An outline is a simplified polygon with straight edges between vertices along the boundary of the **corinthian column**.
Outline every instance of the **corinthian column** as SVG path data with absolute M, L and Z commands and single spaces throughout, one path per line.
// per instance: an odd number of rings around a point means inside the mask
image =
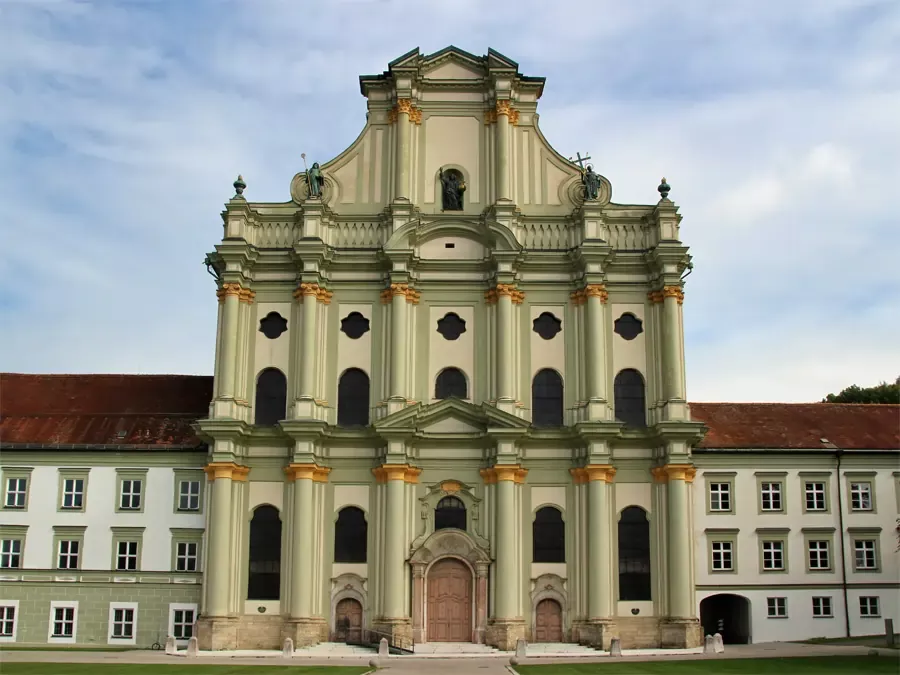
M 242 289 L 239 283 L 224 283 L 218 292 L 220 300 L 224 302 L 223 312 L 221 349 L 220 358 L 220 371 L 221 381 L 218 390 L 219 398 L 234 398 L 237 360 L 238 323 L 240 308 L 239 303 Z
M 411 99 L 401 98 L 397 100 L 396 111 L 396 134 L 395 199 L 409 199 L 409 178 L 410 116 L 413 109 Z
M 664 336 L 665 345 L 666 393 L 666 400 L 685 401 L 683 362 L 682 334 L 680 316 L 684 294 L 679 286 L 664 286 L 662 293 L 663 298 Z
M 208 549 L 206 563 L 206 602 L 205 615 L 215 618 L 227 616 L 229 612 L 229 601 L 233 572 L 235 567 L 231 552 L 232 510 L 232 481 L 245 481 L 249 472 L 248 468 L 229 462 L 212 462 L 205 467 L 210 489 L 212 493 L 207 527 Z
M 407 297 L 410 291 L 407 284 L 391 284 L 390 288 L 391 306 L 391 367 L 390 390 L 391 398 L 406 400 L 407 360 Z
M 314 398 L 315 390 L 316 338 L 317 298 L 321 289 L 315 283 L 301 283 L 294 295 L 302 304 L 302 312 L 299 372 L 300 376 L 299 393 L 300 398 Z
M 513 301 L 518 292 L 513 284 L 497 284 L 496 288 L 497 306 L 497 344 L 496 349 L 497 371 L 497 400 L 506 402 L 514 401 L 515 397 L 512 368 L 514 351 L 513 346 Z
M 496 543 L 496 565 L 494 614 L 489 643 L 503 650 L 514 649 L 518 638 L 524 638 L 524 622 L 519 614 L 520 575 L 518 568 L 518 543 L 517 534 L 519 530 L 516 506 L 516 483 L 523 483 L 528 471 L 517 465 L 497 465 L 483 473 L 488 482 L 496 482 L 496 491 L 497 501 L 495 531 Z
M 510 200 L 509 178 L 510 136 L 509 132 L 510 126 L 510 115 L 512 109 L 509 100 L 498 100 L 496 104 L 496 113 L 497 117 L 496 128 L 497 160 L 497 188 L 496 200 Z
M 606 619 L 612 615 L 612 569 L 611 522 L 607 484 L 612 482 L 616 472 L 614 468 L 608 465 L 590 465 L 585 468 L 585 474 L 589 484 L 589 516 L 588 520 L 589 534 L 588 538 L 589 552 L 589 586 L 588 611 L 590 620 Z
M 608 294 L 603 284 L 590 284 L 585 287 L 584 292 L 587 308 L 587 339 L 588 395 L 591 401 L 598 402 L 605 404 L 607 399 L 606 355 L 605 306 L 608 299 Z M 593 419 L 596 415 L 589 415 Z

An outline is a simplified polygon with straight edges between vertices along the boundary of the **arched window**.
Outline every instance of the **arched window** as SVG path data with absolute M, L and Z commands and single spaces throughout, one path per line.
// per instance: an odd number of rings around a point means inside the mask
M 448 496 L 441 499 L 438 503 L 435 509 L 435 530 L 450 528 L 465 530 L 467 522 L 466 515 L 466 507 L 458 497 Z
M 340 510 L 335 526 L 334 551 L 334 563 L 367 563 L 367 524 L 365 514 L 359 507 L 349 506 Z
M 619 599 L 623 601 L 651 601 L 650 536 L 649 523 L 646 512 L 641 507 L 629 506 L 622 511 L 618 526 L 619 576 Z
M 350 368 L 341 375 L 338 386 L 337 424 L 342 427 L 352 427 L 367 426 L 369 422 L 370 383 L 368 375 L 360 369 Z
M 535 374 L 532 384 L 532 425 L 539 427 L 556 427 L 563 426 L 563 382 L 561 377 L 554 369 L 542 369 Z
M 461 370 L 452 367 L 443 369 L 437 376 L 435 386 L 435 399 L 442 399 L 454 397 L 465 399 L 467 396 L 467 384 L 465 376 Z
M 286 417 L 287 382 L 284 374 L 276 368 L 265 368 L 259 375 L 257 379 L 255 409 L 255 424 L 262 426 L 273 426 Z
M 615 417 L 630 427 L 646 427 L 645 384 L 642 376 L 636 369 L 624 369 L 617 374 L 614 381 Z
M 550 563 L 558 563 L 565 562 L 565 524 L 563 520 L 561 511 L 557 508 L 550 506 L 540 508 L 536 513 L 533 525 L 533 562 Z
M 247 598 L 251 600 L 279 600 L 280 588 L 281 535 L 282 525 L 278 510 L 270 505 L 263 505 L 256 508 L 250 525 L 248 589 Z

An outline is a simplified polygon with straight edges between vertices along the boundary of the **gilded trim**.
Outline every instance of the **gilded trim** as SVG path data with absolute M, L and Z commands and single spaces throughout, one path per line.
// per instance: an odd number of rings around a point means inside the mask
M 603 481 L 608 483 L 612 483 L 617 470 L 610 465 L 589 465 L 583 468 L 588 482 L 593 481 Z
M 237 296 L 240 302 L 241 299 L 241 295 L 244 290 L 239 283 L 223 283 L 221 288 L 217 289 L 216 294 L 219 302 L 224 302 L 226 296 Z
M 333 292 L 326 289 L 320 287 L 316 294 L 317 301 L 322 303 L 326 305 L 330 304 Z
M 503 481 L 512 481 L 520 484 L 524 483 L 529 471 L 517 464 L 503 464 L 487 468 L 480 471 L 481 476 L 486 484 L 494 484 Z
M 480 469 L 480 474 L 483 480 L 486 485 L 495 484 L 497 483 L 497 478 L 496 474 L 493 469 L 490 468 Z
M 454 493 L 459 492 L 462 488 L 462 484 L 457 481 L 451 480 L 441 482 L 440 486 L 442 491 L 449 493 Z
M 654 304 L 663 302 L 663 295 L 662 291 L 650 291 L 647 296 L 651 304 Z
M 684 464 L 669 464 L 662 466 L 652 468 L 651 472 L 656 482 L 664 483 L 673 480 L 683 480 L 688 483 L 692 483 L 696 474 L 696 470 L 692 465 Z
M 495 108 L 490 108 L 484 111 L 484 124 L 489 125 L 495 123 L 497 119 L 497 113 Z
M 495 111 L 497 116 L 504 115 L 508 117 L 513 109 L 510 100 L 497 100 L 495 106 Z
M 322 467 L 314 463 L 295 464 L 293 463 L 283 468 L 288 482 L 305 479 L 317 482 L 328 482 L 328 475 L 332 470 L 327 467 Z
M 409 117 L 411 122 L 417 125 L 421 125 L 422 119 L 422 111 L 420 108 L 413 106 L 410 111 Z
M 385 464 L 378 467 L 373 468 L 372 472 L 378 483 L 383 483 L 396 480 L 401 480 L 407 483 L 418 483 L 422 469 L 405 464 Z
M 241 289 L 239 293 L 239 302 L 243 302 L 247 304 L 252 304 L 255 297 L 255 292 L 249 289 Z
M 409 115 L 413 109 L 413 105 L 411 99 L 405 98 L 398 98 L 395 108 L 399 114 L 405 114 Z
M 584 484 L 588 482 L 588 476 L 586 470 L 583 468 L 572 468 L 568 470 L 572 477 L 573 483 L 577 485 Z
M 587 284 L 583 290 L 583 294 L 586 302 L 586 298 L 595 297 L 599 298 L 601 303 L 606 304 L 608 300 L 608 293 L 604 284 Z
M 242 466 L 232 462 L 211 462 L 203 468 L 209 481 L 214 481 L 217 479 L 227 479 L 241 482 L 246 481 L 251 467 Z
M 684 298 L 684 294 L 680 286 L 664 286 L 662 292 L 662 296 L 663 300 L 669 297 L 673 297 L 677 299 L 678 304 L 683 304 Z
M 584 289 L 579 289 L 570 293 L 570 298 L 574 306 L 579 306 L 585 303 L 586 299 Z
M 318 284 L 314 283 L 301 283 L 298 288 L 294 291 L 293 296 L 296 300 L 301 300 L 302 297 L 309 296 L 318 297 L 320 290 L 321 290 Z

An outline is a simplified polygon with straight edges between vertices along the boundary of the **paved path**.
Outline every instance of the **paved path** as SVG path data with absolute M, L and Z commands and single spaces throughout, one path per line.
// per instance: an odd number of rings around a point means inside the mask
M 211 657 L 186 658 L 168 656 L 161 652 L 145 651 L 112 652 L 46 651 L 14 651 L 2 651 L 2 661 L 7 662 L 144 663 L 170 664 L 174 662 L 196 664 L 287 665 L 281 657 L 239 657 L 233 658 Z M 762 643 L 753 645 L 728 645 L 724 654 L 711 655 L 679 654 L 662 657 L 658 655 L 624 656 L 620 659 L 624 662 L 633 661 L 787 657 L 845 655 L 867 656 L 871 648 L 858 646 L 818 645 L 791 643 Z M 426 671 L 430 675 L 460 675 L 470 673 L 477 675 L 508 675 L 508 655 L 490 657 L 450 658 L 418 658 L 414 656 L 391 657 L 382 663 L 382 671 L 390 675 L 404 673 L 420 675 Z M 527 658 L 522 663 L 538 663 L 607 662 L 610 656 L 565 657 Z M 296 658 L 291 663 L 307 665 L 359 665 L 367 663 L 365 659 L 334 658 L 330 659 Z M 878 649 L 880 656 L 900 660 L 900 653 L 896 650 Z

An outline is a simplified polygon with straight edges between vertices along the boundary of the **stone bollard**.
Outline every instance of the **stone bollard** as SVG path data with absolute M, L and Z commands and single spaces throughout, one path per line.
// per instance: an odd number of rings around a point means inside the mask
M 715 654 L 714 639 L 712 635 L 706 635 L 705 638 L 703 650 L 703 654 Z
M 173 655 L 177 653 L 177 646 L 175 638 L 172 635 L 166 638 L 165 651 L 166 655 Z
M 894 648 L 896 644 L 894 629 L 893 624 L 893 619 L 889 618 L 884 619 L 885 630 L 886 646 L 890 648 Z
M 609 650 L 610 656 L 614 657 L 618 657 L 622 656 L 621 646 L 621 642 L 620 638 L 612 638 L 610 642 L 610 646 Z
M 199 652 L 198 645 L 197 637 L 191 637 L 188 643 L 186 655 L 188 657 L 197 657 Z
M 291 658 L 294 654 L 294 647 L 293 640 L 289 637 L 284 639 L 282 651 L 282 656 L 286 658 Z
M 714 649 L 715 653 L 724 653 L 725 650 L 723 640 L 721 633 L 717 633 L 713 635 L 713 639 Z
M 378 654 L 379 657 L 385 657 L 389 656 L 389 644 L 386 638 L 382 638 L 379 643 L 379 647 Z
M 520 662 L 518 658 L 514 655 L 514 656 L 510 657 L 509 662 L 510 665 L 514 667 L 515 666 L 519 665 Z
M 516 643 L 515 656 L 520 659 L 526 658 L 527 654 L 527 641 L 524 639 L 518 639 Z
M 379 660 L 374 657 L 369 660 L 369 665 L 371 668 L 378 669 L 379 667 Z

